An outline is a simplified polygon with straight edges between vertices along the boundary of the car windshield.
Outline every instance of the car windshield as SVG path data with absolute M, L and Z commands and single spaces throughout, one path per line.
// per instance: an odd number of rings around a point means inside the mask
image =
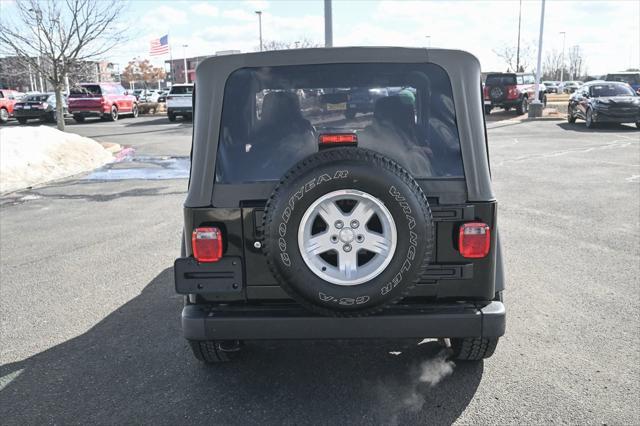
M 591 96 L 596 97 L 628 96 L 633 96 L 635 95 L 632 89 L 626 85 L 620 84 L 599 84 L 591 87 L 590 92 Z
M 25 96 L 22 100 L 24 102 L 46 102 L 49 98 L 52 95 L 46 94 L 32 94 L 34 95 L 29 95 Z
M 193 86 L 173 86 L 171 89 L 170 94 L 174 95 L 177 94 L 192 94 L 193 90 Z
M 609 81 L 616 81 L 631 84 L 640 84 L 640 73 L 636 73 L 638 74 L 611 74 L 607 75 L 606 80 Z
M 75 96 L 90 95 L 101 95 L 101 89 L 99 85 L 82 85 L 71 88 L 70 93 L 71 97 Z
M 495 86 L 512 85 L 516 85 L 516 75 L 488 75 L 485 84 L 488 85 Z
M 236 71 L 228 79 L 225 87 L 216 179 L 221 183 L 236 183 L 279 180 L 290 167 L 303 158 L 319 150 L 319 137 L 328 134 L 343 134 L 356 135 L 358 147 L 375 150 L 396 161 L 418 179 L 438 177 L 463 177 L 463 169 L 451 85 L 448 75 L 441 67 L 431 64 L 368 64 L 332 64 L 247 68 Z

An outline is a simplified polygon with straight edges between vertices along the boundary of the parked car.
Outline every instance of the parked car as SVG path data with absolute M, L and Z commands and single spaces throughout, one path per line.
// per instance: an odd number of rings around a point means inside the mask
M 76 122 L 84 122 L 86 117 L 99 117 L 106 120 L 117 121 L 120 115 L 129 115 L 135 118 L 138 116 L 138 101 L 134 95 L 130 95 L 119 83 L 102 83 L 83 83 L 72 88 L 68 97 L 68 109 Z
M 427 55 L 426 49 L 352 48 L 304 49 L 209 57 L 198 65 L 190 182 L 183 212 L 184 224 L 181 254 L 174 264 L 175 290 L 186 297 L 180 323 L 196 358 L 210 364 L 236 358 L 244 340 L 277 339 L 446 338 L 453 357 L 460 360 L 480 360 L 491 356 L 505 330 L 505 308 L 501 298 L 505 283 L 495 198 L 492 188 L 480 91 L 467 90 L 480 82 L 480 61 L 464 51 L 444 50 Z M 399 87 L 414 89 L 415 104 L 400 94 L 379 98 L 364 120 L 347 120 L 332 110 L 302 109 L 297 91 L 322 89 L 323 96 L 355 88 Z
M 0 123 L 4 124 L 13 116 L 14 112 L 14 106 L 15 104 L 21 96 L 21 93 L 14 90 L 4 89 L 0 89 Z
M 529 105 L 535 98 L 535 76 L 531 73 L 489 73 L 486 78 L 483 90 L 484 96 L 484 104 L 485 114 L 489 114 L 493 108 L 500 107 L 508 111 L 511 108 L 515 108 L 517 115 L 527 113 Z M 546 106 L 547 100 L 544 87 L 539 87 L 538 99 Z
M 357 113 L 365 113 L 372 112 L 376 101 L 381 98 L 389 95 L 387 88 L 377 88 L 352 88 L 347 94 L 347 98 L 345 116 L 350 119 L 355 117 Z
M 554 81 L 543 81 L 542 84 L 544 84 L 546 88 L 546 93 L 558 93 L 558 83 Z
M 623 82 L 629 84 L 632 88 L 636 92 L 640 91 L 640 72 L 634 71 L 636 72 L 626 72 L 610 73 L 606 75 L 605 80 L 608 81 L 614 81 Z
M 171 88 L 166 100 L 166 104 L 167 114 L 169 121 L 175 121 L 177 116 L 181 116 L 186 119 L 191 119 L 193 115 L 192 98 L 194 84 L 174 84 Z
M 138 98 L 139 102 L 148 102 L 157 103 L 159 95 L 158 91 L 150 89 L 145 89 L 140 93 Z
M 167 94 L 168 92 L 164 90 L 158 92 L 158 97 L 157 102 L 160 103 L 164 103 L 166 102 Z
M 14 105 L 14 115 L 20 124 L 26 124 L 29 119 L 38 119 L 42 122 L 56 122 L 56 98 L 54 93 L 26 94 L 21 100 Z M 66 100 L 63 96 L 63 113 L 67 115 L 67 105 Z
M 144 90 L 145 89 L 135 89 L 130 93 L 134 96 L 135 96 L 138 101 L 140 100 L 140 97 Z
M 575 92 L 575 91 L 581 87 L 582 83 L 583 82 L 577 81 L 567 81 L 563 83 L 562 83 L 560 87 L 562 93 L 566 93 L 570 94 Z
M 585 120 L 586 128 L 593 128 L 599 123 L 634 123 L 640 129 L 640 96 L 626 83 L 608 81 L 610 82 L 588 82 L 571 96 L 568 106 L 568 122 L 573 123 L 578 119 Z

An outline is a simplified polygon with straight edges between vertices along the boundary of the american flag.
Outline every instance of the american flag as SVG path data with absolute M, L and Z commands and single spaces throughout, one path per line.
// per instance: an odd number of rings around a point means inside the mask
M 157 55 L 161 55 L 169 53 L 168 34 L 156 39 L 152 40 L 150 44 L 150 55 L 153 56 Z

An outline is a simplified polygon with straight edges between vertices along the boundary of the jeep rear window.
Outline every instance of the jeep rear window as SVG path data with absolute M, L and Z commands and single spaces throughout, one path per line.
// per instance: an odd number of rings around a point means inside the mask
M 493 86 L 516 85 L 516 75 L 488 75 L 485 83 L 488 87 L 489 85 Z
M 284 66 L 240 69 L 230 75 L 225 87 L 216 172 L 216 182 L 232 184 L 279 180 L 291 166 L 319 149 L 318 139 L 321 134 L 334 133 L 352 133 L 357 135 L 358 147 L 374 150 L 398 162 L 417 179 L 463 177 L 463 168 L 451 84 L 448 76 L 442 68 L 433 64 L 369 63 Z
M 79 86 L 71 87 L 70 94 L 71 97 L 83 95 L 102 95 L 101 89 L 99 85 L 83 85 Z

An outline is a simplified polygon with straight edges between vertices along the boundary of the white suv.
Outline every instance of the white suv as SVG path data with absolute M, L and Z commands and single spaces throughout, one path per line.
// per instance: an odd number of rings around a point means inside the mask
M 191 119 L 193 114 L 192 99 L 194 84 L 174 84 L 166 98 L 166 102 L 167 114 L 169 121 L 175 121 L 177 115 L 179 115 L 187 119 Z

